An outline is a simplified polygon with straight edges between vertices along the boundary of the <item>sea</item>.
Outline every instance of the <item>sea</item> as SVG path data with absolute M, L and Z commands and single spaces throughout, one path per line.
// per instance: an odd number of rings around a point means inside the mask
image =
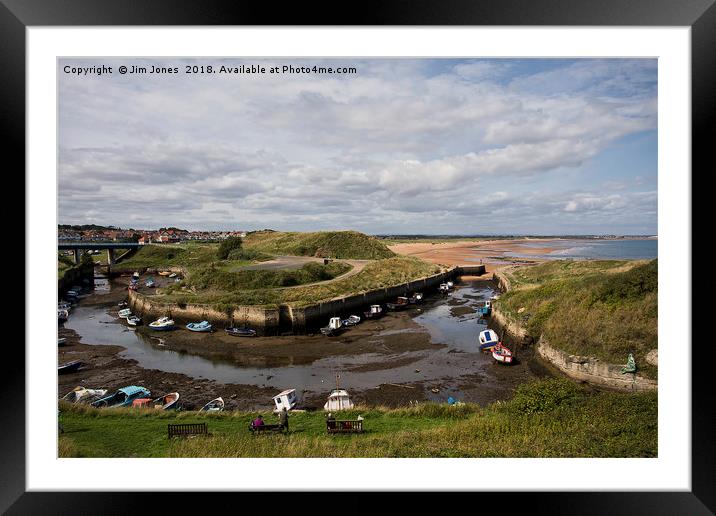
M 505 256 L 520 258 L 532 258 L 537 257 L 551 259 L 652 259 L 658 257 L 658 238 L 653 238 L 643 239 L 560 239 L 548 241 L 523 242 L 519 245 L 525 251 L 505 252 Z M 547 254 L 539 255 L 535 253 L 530 253 L 530 249 L 542 249 L 546 247 L 555 248 Z

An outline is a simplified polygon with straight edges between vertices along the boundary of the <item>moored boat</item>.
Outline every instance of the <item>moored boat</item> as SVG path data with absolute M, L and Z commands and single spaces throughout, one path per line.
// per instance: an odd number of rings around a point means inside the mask
M 133 407 L 141 407 L 152 408 L 160 410 L 170 410 L 178 408 L 179 392 L 173 392 L 152 400 L 148 398 L 139 398 L 134 400 L 132 404 Z
M 351 315 L 346 319 L 342 320 L 342 324 L 345 326 L 354 326 L 360 323 L 361 319 L 359 316 L 355 315 Z
M 452 289 L 454 287 L 454 283 L 451 281 L 447 281 L 446 284 L 448 288 L 448 289 Z
M 66 345 L 66 338 L 62 337 L 64 338 L 58 338 L 58 346 L 62 346 Z
M 135 399 L 148 397 L 151 393 L 149 390 L 143 387 L 135 386 L 128 386 L 117 390 L 114 394 L 99 399 L 93 402 L 91 406 L 102 408 L 107 408 L 127 406 L 131 405 Z
M 151 322 L 148 326 L 152 329 L 158 331 L 166 331 L 175 329 L 175 325 L 174 321 L 170 318 L 165 316 L 155 321 Z
M 447 294 L 449 290 L 449 288 L 447 284 L 445 283 L 441 283 L 439 286 L 439 292 L 443 294 Z
M 484 316 L 486 316 L 490 315 L 491 311 L 491 300 L 487 300 L 483 306 L 478 308 L 478 313 L 479 313 Z
M 172 273 L 169 271 L 160 271 L 159 270 L 158 275 L 163 276 L 168 276 Z
M 168 275 L 169 278 L 176 278 L 177 276 L 177 274 L 173 272 Z
M 132 313 L 131 309 L 127 308 L 125 308 L 123 309 L 118 311 L 118 316 L 121 318 L 126 318 L 132 315 Z
M 423 294 L 420 292 L 415 292 L 409 299 L 409 303 L 414 304 L 418 304 L 422 302 L 423 300 Z
M 225 405 L 224 400 L 220 397 L 219 397 L 212 400 L 202 407 L 199 411 L 202 412 L 219 412 L 224 410 Z
M 212 325 L 207 321 L 206 320 L 196 323 L 189 323 L 185 326 L 188 330 L 196 332 L 212 332 Z
M 81 367 L 83 363 L 79 360 L 69 362 L 65 363 L 58 366 L 58 374 L 67 374 L 76 372 Z
M 491 329 L 487 329 L 480 332 L 478 337 L 480 350 L 490 350 L 499 343 L 499 338 L 495 331 Z
M 153 278 L 149 278 L 145 283 L 145 286 L 148 288 L 153 288 L 157 285 L 156 284 Z
M 106 395 L 108 389 L 88 389 L 82 386 L 78 386 L 61 398 L 64 400 L 73 403 L 88 403 Z
M 334 317 L 329 320 L 329 325 L 320 329 L 321 333 L 325 335 L 330 336 L 336 335 L 340 333 L 345 330 L 345 326 L 343 325 L 342 320 L 338 317 Z
M 395 303 L 389 303 L 391 302 L 386 303 L 386 307 L 390 310 L 395 310 L 393 311 L 402 310 L 408 308 L 410 304 L 408 298 L 402 296 L 397 298 Z
M 331 411 L 346 410 L 350 410 L 354 408 L 354 403 L 350 399 L 348 392 L 342 389 L 333 389 L 329 395 L 327 402 L 324 405 L 324 410 Z
M 495 360 L 499 363 L 512 363 L 513 359 L 513 355 L 511 350 L 499 343 L 492 348 L 492 355 Z
M 371 305 L 369 311 L 365 312 L 364 311 L 364 316 L 369 319 L 382 317 L 385 314 L 381 305 Z
M 132 326 L 138 326 L 142 324 L 142 319 L 139 317 L 135 315 L 131 315 L 126 318 L 127 323 Z
M 243 337 L 253 337 L 257 335 L 257 333 L 255 330 L 245 327 L 230 327 L 225 329 L 226 333 L 232 336 Z

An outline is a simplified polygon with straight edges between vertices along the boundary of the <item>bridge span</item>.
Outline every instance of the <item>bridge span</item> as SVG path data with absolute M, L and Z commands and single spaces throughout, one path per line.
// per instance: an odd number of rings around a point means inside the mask
M 141 244 L 131 242 L 127 243 L 107 242 L 81 242 L 75 243 L 63 242 L 58 244 L 58 250 L 74 250 L 74 260 L 76 264 L 80 264 L 81 255 L 81 251 L 86 250 L 107 250 L 107 262 L 109 266 L 116 262 L 115 251 L 119 249 L 126 249 L 133 251 L 139 248 Z

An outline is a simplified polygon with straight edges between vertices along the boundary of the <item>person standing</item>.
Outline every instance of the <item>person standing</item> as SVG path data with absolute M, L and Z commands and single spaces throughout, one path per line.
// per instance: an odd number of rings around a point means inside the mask
M 289 418 L 288 413 L 286 408 L 285 406 L 279 414 L 279 424 L 282 430 L 283 428 L 287 433 L 289 429 L 288 416 Z

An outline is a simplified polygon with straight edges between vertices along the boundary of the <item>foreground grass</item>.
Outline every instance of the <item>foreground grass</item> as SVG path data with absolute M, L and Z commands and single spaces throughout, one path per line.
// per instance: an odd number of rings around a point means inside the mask
M 519 388 L 512 400 L 493 404 L 485 408 L 470 404 L 458 406 L 430 403 L 403 409 L 369 408 L 345 412 L 340 418 L 364 417 L 365 434 L 326 436 L 324 412 L 291 413 L 290 419 L 291 433 L 285 434 L 252 436 L 246 427 L 256 414 L 233 412 L 202 415 L 196 412 L 160 413 L 135 409 L 111 409 L 99 410 L 62 404 L 61 420 L 66 432 L 60 435 L 58 451 L 61 457 L 653 457 L 657 456 L 657 393 L 631 394 L 606 392 L 589 393 L 565 379 L 551 379 L 528 383 Z M 207 422 L 211 436 L 169 441 L 166 436 L 168 423 Z M 267 412 L 264 417 L 269 424 L 277 418 Z
M 243 244 L 245 248 L 271 254 L 306 256 L 313 256 L 340 259 L 370 259 L 374 260 L 392 257 L 396 255 L 386 247 L 384 243 L 377 239 L 355 231 L 297 232 L 257 231 L 246 234 Z
M 595 356 L 611 363 L 626 363 L 627 355 L 633 353 L 641 374 L 655 379 L 659 371 L 645 361 L 645 355 L 651 350 L 657 348 L 658 282 L 658 260 L 632 262 L 628 261 L 569 261 L 565 260 L 514 269 L 508 273 L 512 289 L 497 301 L 496 306 L 510 317 L 518 321 L 534 336 L 544 335 L 548 342 L 558 348 L 573 354 Z

